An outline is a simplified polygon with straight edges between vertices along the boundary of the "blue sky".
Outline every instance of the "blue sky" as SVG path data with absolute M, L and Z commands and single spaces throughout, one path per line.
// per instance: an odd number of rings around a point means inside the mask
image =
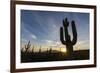
M 76 50 L 77 49 L 89 49 L 89 13 L 83 13 L 67 12 L 62 12 L 46 11 L 42 11 L 26 10 L 21 10 L 21 43 L 22 45 L 20 46 L 24 47 L 24 46 L 28 41 L 32 42 L 30 43 L 35 46 L 36 50 L 41 46 L 43 49 L 44 50 L 45 50 L 51 46 L 56 48 L 56 49 L 60 47 L 64 47 L 65 46 L 61 44 L 60 39 L 60 27 L 63 26 L 62 21 L 67 17 L 69 22 L 71 23 L 72 20 L 74 20 L 76 24 L 77 31 L 78 37 L 78 41 L 76 45 L 74 46 Z M 71 25 L 69 25 L 69 32 L 72 38 L 71 28 Z

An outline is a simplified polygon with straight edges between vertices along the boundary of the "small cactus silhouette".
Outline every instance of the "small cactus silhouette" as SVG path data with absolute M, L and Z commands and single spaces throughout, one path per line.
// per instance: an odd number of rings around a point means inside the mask
M 41 47 L 40 45 L 39 52 L 40 54 L 41 52 Z
M 50 47 L 49 52 L 50 53 L 52 53 L 52 47 Z
M 34 54 L 34 46 L 33 44 L 32 51 Z
M 75 24 L 75 21 L 72 21 L 71 23 L 73 36 L 73 39 L 71 41 L 71 37 L 68 32 L 69 21 L 68 21 L 66 17 L 63 21 L 63 27 L 60 27 L 60 40 L 63 45 L 66 45 L 66 49 L 69 55 L 72 55 L 73 49 L 73 45 L 75 45 L 77 41 L 77 32 Z
M 31 45 L 29 40 L 28 44 L 25 45 L 25 48 L 26 52 L 27 52 Z

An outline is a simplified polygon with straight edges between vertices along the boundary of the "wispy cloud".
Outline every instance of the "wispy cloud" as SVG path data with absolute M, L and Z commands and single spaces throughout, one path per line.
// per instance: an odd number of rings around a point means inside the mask
M 32 34 L 31 33 L 31 37 L 34 39 L 37 39 L 36 35 Z
M 61 47 L 62 46 L 61 42 L 57 41 L 49 40 L 45 40 L 46 44 L 51 46 L 54 47 Z
M 28 38 L 37 39 L 37 36 L 31 31 L 26 28 L 25 25 L 29 25 L 23 22 L 22 23 L 22 28 L 23 32 L 22 30 L 22 36 L 23 36 Z M 26 39 L 25 43 L 27 41 Z M 23 39 L 23 38 L 22 37 L 22 39 Z M 29 39 L 29 40 L 30 40 L 31 39 Z
M 27 42 L 27 40 L 23 38 L 20 40 L 23 42 Z
M 80 50 L 89 49 L 89 41 L 83 40 L 79 40 L 74 47 L 74 50 Z

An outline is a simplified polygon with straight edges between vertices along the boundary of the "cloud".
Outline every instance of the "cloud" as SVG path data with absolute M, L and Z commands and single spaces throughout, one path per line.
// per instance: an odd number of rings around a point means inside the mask
M 30 34 L 28 36 L 32 38 L 33 39 L 37 39 L 37 36 L 34 34 L 30 32 L 26 29 L 27 30 L 25 30 L 27 34 Z
M 89 41 L 87 40 L 80 40 L 75 44 L 74 49 L 75 50 L 82 50 L 89 49 Z
M 31 33 L 31 37 L 34 39 L 37 39 L 36 35 L 32 34 Z
M 78 44 L 81 45 L 89 44 L 89 41 L 87 40 L 79 40 Z
M 53 47 L 60 47 L 62 44 L 58 41 L 49 40 L 45 40 L 46 44 Z
M 29 25 L 28 24 L 22 21 L 22 34 L 24 38 L 23 42 L 24 40 L 26 43 L 26 41 L 31 39 L 29 38 L 36 39 L 37 39 L 37 37 L 32 31 L 31 32 L 29 28 L 28 30 L 25 26 L 25 25 Z M 28 26 L 27 26 L 27 27 L 31 28 Z M 22 39 L 23 39 L 23 38 L 22 37 Z
M 46 40 L 44 41 L 48 44 L 52 44 L 54 42 L 50 40 Z
M 20 40 L 23 42 L 27 42 L 27 40 L 23 38 Z

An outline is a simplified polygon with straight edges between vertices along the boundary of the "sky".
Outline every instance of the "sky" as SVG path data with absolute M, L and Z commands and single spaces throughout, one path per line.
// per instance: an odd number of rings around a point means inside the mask
M 74 46 L 74 50 L 80 50 L 89 49 L 89 13 L 69 12 L 63 12 L 47 11 L 42 11 L 26 10 L 21 10 L 21 48 L 24 48 L 26 43 L 27 44 L 29 40 L 31 44 L 31 50 L 33 45 L 35 47 L 35 51 L 38 51 L 41 46 L 42 50 L 43 51 L 47 50 L 48 47 L 48 50 L 51 46 L 53 50 L 59 50 L 60 47 L 65 48 L 65 45 L 62 44 L 60 40 L 60 27 L 64 26 L 63 25 L 63 19 L 65 19 L 67 17 L 70 24 L 69 23 L 69 28 L 68 28 L 70 36 L 71 36 L 71 40 L 73 38 L 72 33 L 71 25 L 71 21 L 74 20 L 75 22 L 76 27 L 77 31 L 78 37 L 77 36 L 78 40 L 77 42 Z

